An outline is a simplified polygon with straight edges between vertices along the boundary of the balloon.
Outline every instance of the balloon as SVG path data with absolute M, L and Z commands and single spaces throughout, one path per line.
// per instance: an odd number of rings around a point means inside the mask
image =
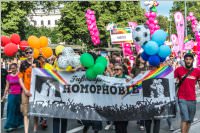
M 5 55 L 11 57 L 15 55 L 17 53 L 18 49 L 17 45 L 13 43 L 11 43 L 7 44 L 4 48 L 4 51 Z
M 62 51 L 62 55 L 65 56 L 73 56 L 74 54 L 74 50 L 70 47 L 65 47 Z
M 148 25 L 151 23 L 147 20 L 146 23 Z
M 154 22 L 154 18 L 149 18 L 149 22 L 152 23 Z
M 51 64 L 47 63 L 45 63 L 44 68 L 45 69 L 49 70 L 53 70 L 53 66 Z
M 149 58 L 149 54 L 148 56 L 144 51 L 141 55 L 141 56 L 144 61 L 148 61 Z
M 94 64 L 94 59 L 91 54 L 87 53 L 85 53 L 81 55 L 80 60 L 81 64 L 85 67 L 92 67 Z
M 40 40 L 35 36 L 30 36 L 28 39 L 28 43 L 31 48 L 35 48 L 39 49 L 40 47 Z
M 189 12 L 189 16 L 193 16 L 194 15 L 193 12 Z
M 167 37 L 167 33 L 165 31 L 161 30 L 157 30 L 157 32 L 156 30 L 152 36 L 152 41 L 155 41 L 159 46 L 164 44 L 164 42 L 165 42 Z
M 158 54 L 161 58 L 165 58 L 171 54 L 171 50 L 169 46 L 167 45 L 163 45 L 159 47 L 159 51 Z
M 99 63 L 104 65 L 106 68 L 107 64 L 107 59 L 105 58 L 106 57 L 100 56 L 96 59 L 95 63 Z
M 10 43 L 11 43 L 10 37 L 9 39 L 7 36 L 1 36 L 1 46 L 3 47 Z
M 135 42 L 141 46 L 145 45 L 144 44 L 150 40 L 150 31 L 147 25 L 139 25 L 134 29 L 133 33 L 133 37 Z
M 26 41 L 21 41 L 19 46 L 22 51 L 24 51 L 28 46 L 28 42 Z
M 41 53 L 43 57 L 48 58 L 52 56 L 53 54 L 53 50 L 49 47 L 44 47 L 42 48 L 41 49 Z
M 152 41 L 149 41 L 145 44 L 144 49 L 145 53 L 149 55 L 153 55 L 157 53 L 159 49 L 158 44 L 156 42 Z
M 62 53 L 62 52 L 65 47 L 62 45 L 58 45 L 57 47 L 56 45 L 55 52 L 57 56 L 61 53 Z
M 86 70 L 86 78 L 90 79 L 88 80 L 93 80 L 94 79 L 98 76 L 96 74 L 93 70 L 93 67 L 92 67 Z
M 150 13 L 148 12 L 146 12 L 145 15 L 146 18 L 149 18 L 150 17 Z
M 80 60 L 80 56 L 79 55 L 75 55 L 69 59 L 71 59 L 71 66 L 77 68 L 75 67 L 79 67 L 81 65 Z
M 158 24 L 158 20 L 154 20 L 154 24 L 157 25 Z
M 20 40 L 20 36 L 17 34 L 12 34 L 10 38 L 11 42 L 15 44 L 19 44 L 21 39 Z
M 66 71 L 68 72 L 72 71 L 72 66 L 67 66 Z
M 40 53 L 38 49 L 34 48 L 33 51 L 33 58 L 36 59 L 38 58 Z
M 155 12 L 151 12 L 150 15 L 153 19 L 154 18 L 156 17 L 156 13 Z
M 161 58 L 160 56 L 160 62 L 163 62 L 167 59 L 165 58 Z
M 160 60 L 159 56 L 155 55 L 153 55 L 149 57 L 149 61 L 148 59 L 150 65 L 153 66 L 159 66 L 160 62 Z
M 105 70 L 106 66 L 105 68 L 104 64 L 100 63 L 96 63 L 93 67 L 93 71 L 97 74 L 95 75 L 103 74 Z
M 48 38 L 44 36 L 42 36 L 39 38 L 40 44 L 40 48 L 47 47 L 48 45 Z
M 64 56 L 60 56 L 58 59 L 58 64 L 59 68 L 65 69 L 69 64 L 69 59 Z

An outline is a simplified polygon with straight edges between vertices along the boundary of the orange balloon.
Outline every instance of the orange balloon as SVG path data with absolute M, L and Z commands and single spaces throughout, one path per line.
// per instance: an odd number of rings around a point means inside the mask
M 38 58 L 40 53 L 38 49 L 34 48 L 33 53 L 34 60 L 35 59 L 37 59 Z
M 52 56 L 53 54 L 53 50 L 49 47 L 44 47 L 42 48 L 41 49 L 41 53 L 43 57 L 48 58 Z
M 48 45 L 48 38 L 44 36 L 42 36 L 39 38 L 40 42 L 40 48 L 47 47 Z
M 39 49 L 40 47 L 40 40 L 35 36 L 30 36 L 28 39 L 28 43 L 31 48 L 35 48 Z

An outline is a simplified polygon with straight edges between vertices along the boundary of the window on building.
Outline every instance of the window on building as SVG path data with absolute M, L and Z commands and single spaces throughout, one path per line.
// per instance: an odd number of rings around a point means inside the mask
M 55 20 L 55 25 L 57 25 L 57 20 Z
M 48 19 L 48 25 L 52 24 L 51 23 L 50 19 L 49 21 Z
M 42 19 L 41 23 L 42 27 L 44 25 L 44 21 Z
M 34 26 L 38 25 L 37 24 L 37 21 L 34 21 Z

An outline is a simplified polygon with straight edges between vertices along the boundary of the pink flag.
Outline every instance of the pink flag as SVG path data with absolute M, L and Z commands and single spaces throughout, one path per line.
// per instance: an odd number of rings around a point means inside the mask
M 171 35 L 171 40 L 173 45 L 178 45 L 178 39 L 176 35 L 174 34 Z
M 174 16 L 176 27 L 178 38 L 179 51 L 182 51 L 183 49 L 184 44 L 183 46 L 184 43 L 184 18 L 181 12 L 176 12 L 174 15 Z

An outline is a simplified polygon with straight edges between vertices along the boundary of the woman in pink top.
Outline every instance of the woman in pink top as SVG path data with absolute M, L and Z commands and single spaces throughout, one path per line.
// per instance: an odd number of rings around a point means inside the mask
M 23 117 L 20 111 L 21 95 L 21 87 L 19 83 L 18 72 L 17 65 L 18 64 L 14 63 L 10 65 L 10 69 L 11 73 L 7 75 L 6 80 L 6 86 L 4 94 L 4 99 L 8 93 L 7 113 L 7 117 L 6 122 L 4 126 L 4 130 L 7 131 L 11 131 L 18 128 L 22 128 L 23 126 Z

